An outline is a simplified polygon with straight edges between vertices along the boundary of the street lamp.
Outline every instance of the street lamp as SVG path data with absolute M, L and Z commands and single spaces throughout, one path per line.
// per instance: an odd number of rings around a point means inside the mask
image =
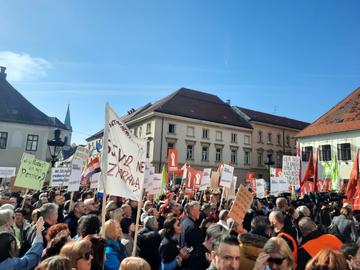
M 57 162 L 57 157 L 61 150 L 61 149 L 65 144 L 65 142 L 61 140 L 60 135 L 61 132 L 60 129 L 56 129 L 54 132 L 54 137 L 52 140 L 48 140 L 47 143 L 51 157 L 51 161 L 52 167 L 54 167 L 56 160 Z

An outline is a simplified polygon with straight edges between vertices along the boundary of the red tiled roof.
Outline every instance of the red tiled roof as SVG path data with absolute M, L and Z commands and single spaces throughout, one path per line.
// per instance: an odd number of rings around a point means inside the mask
M 360 86 L 348 96 L 319 118 L 313 123 L 302 131 L 297 134 L 296 137 L 306 137 L 334 133 L 349 131 L 360 130 Z

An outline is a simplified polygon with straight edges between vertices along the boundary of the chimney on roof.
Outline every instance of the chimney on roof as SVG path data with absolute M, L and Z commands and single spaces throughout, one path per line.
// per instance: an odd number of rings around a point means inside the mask
M 6 67 L 2 66 L 0 66 L 0 79 L 5 79 L 7 75 L 5 71 L 6 69 Z
M 230 107 L 231 105 L 231 100 L 229 99 L 227 99 L 226 102 Z

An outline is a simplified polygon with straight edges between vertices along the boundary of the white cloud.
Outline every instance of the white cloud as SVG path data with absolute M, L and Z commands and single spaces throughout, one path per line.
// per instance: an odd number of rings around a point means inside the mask
M 10 81 L 32 81 L 46 76 L 46 71 L 51 68 L 51 64 L 43 58 L 33 57 L 28 54 L 24 53 L 16 53 L 8 51 L 0 51 L 0 66 L 6 66 L 7 79 Z

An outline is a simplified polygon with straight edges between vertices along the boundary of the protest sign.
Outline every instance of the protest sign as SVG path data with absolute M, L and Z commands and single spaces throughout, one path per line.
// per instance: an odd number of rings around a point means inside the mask
M 98 189 L 100 182 L 100 180 L 101 172 L 100 172 L 93 174 L 91 177 L 90 184 L 90 188 L 93 189 Z
M 74 191 L 78 191 L 80 187 L 81 178 L 81 174 L 83 167 L 83 161 L 79 159 L 74 159 L 72 162 L 71 169 L 71 173 L 68 184 L 68 191 L 70 192 Z
M 255 176 L 255 172 L 249 172 L 251 171 L 247 172 L 246 179 L 246 181 L 251 189 L 254 190 L 256 189 L 256 185 L 255 178 L 256 180 Z
M 195 170 L 194 183 L 195 181 L 194 185 L 195 183 L 195 189 L 199 189 L 199 188 L 201 184 L 203 173 L 203 172 L 199 170 Z
M 201 181 L 200 188 L 199 186 L 199 191 L 203 191 L 207 189 L 209 186 L 210 188 L 210 183 L 211 177 L 210 179 L 211 173 L 211 168 L 205 168 L 203 171 L 203 175 Z
M 168 168 L 168 172 L 176 172 L 178 169 L 178 153 L 177 149 L 173 148 L 169 148 L 168 151 L 168 165 L 167 163 Z
M 48 171 L 50 164 L 41 160 L 35 159 L 33 156 L 23 155 L 21 162 L 20 167 L 18 171 L 14 185 L 18 187 L 22 187 L 24 188 L 36 190 L 40 190 L 42 187 Z
M 229 217 L 233 219 L 237 224 L 242 224 L 244 218 L 246 213 L 252 202 L 253 198 L 253 196 L 251 192 L 246 189 L 243 185 L 240 185 L 240 187 L 235 200 L 231 208 L 229 213 Z
M 300 157 L 296 156 L 288 156 L 284 155 L 283 158 L 282 175 L 287 179 L 288 183 L 297 186 L 295 187 L 300 187 L 299 175 L 300 171 Z
M 210 188 L 215 189 L 213 188 L 217 188 L 220 186 L 218 185 L 219 179 L 219 173 L 214 171 L 211 174 Z
M 256 197 L 259 198 L 263 198 L 265 195 L 265 180 L 263 179 L 256 179 Z
M 155 168 L 154 166 L 150 166 L 149 169 L 149 175 L 147 179 L 146 187 L 146 191 L 150 194 L 152 194 L 151 191 L 152 193 L 153 187 L 153 178 L 155 174 Z
M 56 168 L 52 168 L 51 171 L 51 181 L 50 186 L 53 187 L 61 186 L 65 186 L 68 184 L 69 178 L 71 174 L 71 168 L 65 167 L 58 167 Z
M 145 165 L 144 178 L 144 182 L 143 187 L 145 191 L 148 191 L 148 187 L 150 183 L 151 179 L 150 178 L 150 170 L 153 169 L 154 172 L 155 170 L 155 169 L 148 161 Z M 153 168 L 151 168 L 152 166 Z
M 156 174 L 154 174 L 150 177 L 152 177 L 152 181 L 151 190 L 148 191 L 148 195 L 159 195 L 161 192 L 161 186 L 162 174 L 160 173 Z
M 103 177 L 105 185 L 105 192 L 110 195 L 119 196 L 138 201 L 142 200 L 141 196 L 143 189 L 144 175 L 146 159 L 146 141 L 138 138 L 134 135 L 110 107 L 107 103 L 106 110 L 106 119 L 104 133 L 104 147 L 102 147 L 108 151 L 103 151 L 102 164 Z
M 221 174 L 220 181 L 220 185 L 224 187 L 230 188 L 231 187 L 231 183 L 233 179 L 233 177 L 234 167 L 230 166 L 231 165 L 224 164 L 223 167 Z
M 289 188 L 290 186 L 287 179 L 282 175 L 283 176 L 275 177 L 271 177 L 270 180 L 270 195 L 277 196 L 281 193 L 289 192 Z
M 0 167 L 0 178 L 8 178 L 12 177 L 16 175 L 16 167 Z
M 78 146 L 77 146 L 76 150 L 73 156 L 73 159 L 78 159 L 83 161 L 83 167 L 85 167 L 86 166 L 89 155 L 89 151 L 86 147 Z
M 197 172 L 198 171 L 190 167 L 188 168 L 187 169 L 187 173 L 185 185 L 185 194 L 189 195 L 193 194 L 195 187 L 195 176 Z

